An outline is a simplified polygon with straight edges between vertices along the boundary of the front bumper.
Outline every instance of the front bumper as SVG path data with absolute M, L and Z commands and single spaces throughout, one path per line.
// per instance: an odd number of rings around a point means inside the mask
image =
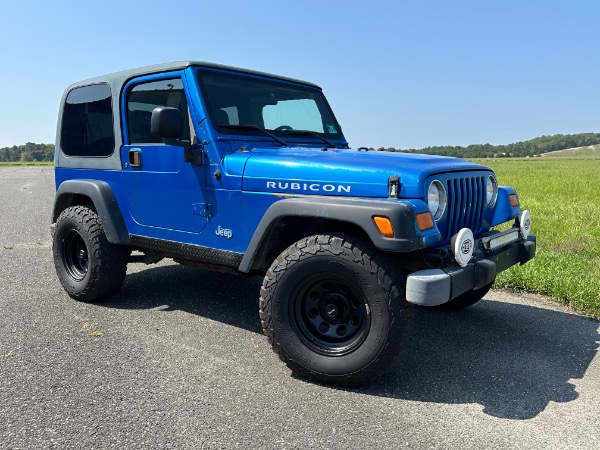
M 516 264 L 523 264 L 535 257 L 536 245 L 536 235 L 529 235 L 527 239 L 522 239 L 507 246 L 500 248 L 493 252 L 485 253 L 479 249 L 473 256 L 472 262 L 463 267 L 453 265 L 443 269 L 428 269 L 415 272 L 408 276 L 407 280 L 406 297 L 408 302 L 425 306 L 436 306 L 447 302 L 468 291 L 478 289 L 492 283 L 495 279 L 497 274 Z

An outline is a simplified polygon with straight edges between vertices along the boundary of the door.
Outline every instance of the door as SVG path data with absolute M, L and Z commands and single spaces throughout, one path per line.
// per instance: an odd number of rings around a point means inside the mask
M 150 120 L 153 109 L 159 106 L 179 108 L 184 119 L 184 130 L 181 140 L 190 142 L 194 132 L 191 122 L 182 77 L 170 75 L 158 77 L 144 77 L 143 82 L 129 83 L 125 89 L 125 99 L 121 103 L 126 112 L 123 125 L 125 145 L 121 149 L 121 157 L 130 215 L 134 221 L 143 226 L 198 233 L 202 231 L 206 224 L 205 203 L 205 167 L 184 161 L 184 146 L 167 144 L 150 133 Z

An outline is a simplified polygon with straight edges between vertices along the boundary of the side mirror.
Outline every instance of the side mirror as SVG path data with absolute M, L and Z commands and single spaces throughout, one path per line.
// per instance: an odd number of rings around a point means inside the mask
M 179 109 L 170 107 L 157 107 L 152 111 L 151 120 L 151 134 L 157 137 L 175 139 L 180 138 L 183 132 L 183 120 L 181 112 Z

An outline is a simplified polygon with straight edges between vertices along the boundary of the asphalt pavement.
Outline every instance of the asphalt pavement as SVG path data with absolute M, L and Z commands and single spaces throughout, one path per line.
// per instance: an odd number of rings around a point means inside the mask
M 600 449 L 600 322 L 574 313 L 539 296 L 494 291 L 472 308 L 454 314 L 415 308 L 410 337 L 395 367 L 383 378 L 365 389 L 347 390 L 312 384 L 294 377 L 272 351 L 261 331 L 258 315 L 259 280 L 187 268 L 168 261 L 152 266 L 130 264 L 123 289 L 109 301 L 99 304 L 78 303 L 67 296 L 58 282 L 53 266 L 49 225 L 54 192 L 53 168 L 49 167 L 0 168 L 0 449 L 82 449 L 313 448 L 568 449 Z

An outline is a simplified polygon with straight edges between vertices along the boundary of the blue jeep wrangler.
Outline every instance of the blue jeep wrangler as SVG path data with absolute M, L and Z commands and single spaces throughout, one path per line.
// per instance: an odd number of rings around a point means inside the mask
M 500 271 L 534 258 L 536 243 L 528 211 L 522 211 L 514 189 L 499 185 L 491 169 L 455 158 L 351 149 L 321 89 L 314 84 L 264 73 L 201 62 L 177 62 L 115 73 L 73 84 L 64 92 L 59 111 L 55 161 L 56 195 L 52 219 L 54 261 L 59 279 L 69 296 L 82 301 L 99 301 L 120 290 L 128 262 L 154 263 L 166 257 L 184 265 L 265 277 L 260 291 L 259 308 L 263 330 L 276 353 L 296 374 L 314 381 L 349 386 L 364 384 L 385 372 L 399 352 L 406 329 L 407 303 L 454 310 L 468 307 L 485 296 Z M 491 228 L 504 223 L 503 232 Z

